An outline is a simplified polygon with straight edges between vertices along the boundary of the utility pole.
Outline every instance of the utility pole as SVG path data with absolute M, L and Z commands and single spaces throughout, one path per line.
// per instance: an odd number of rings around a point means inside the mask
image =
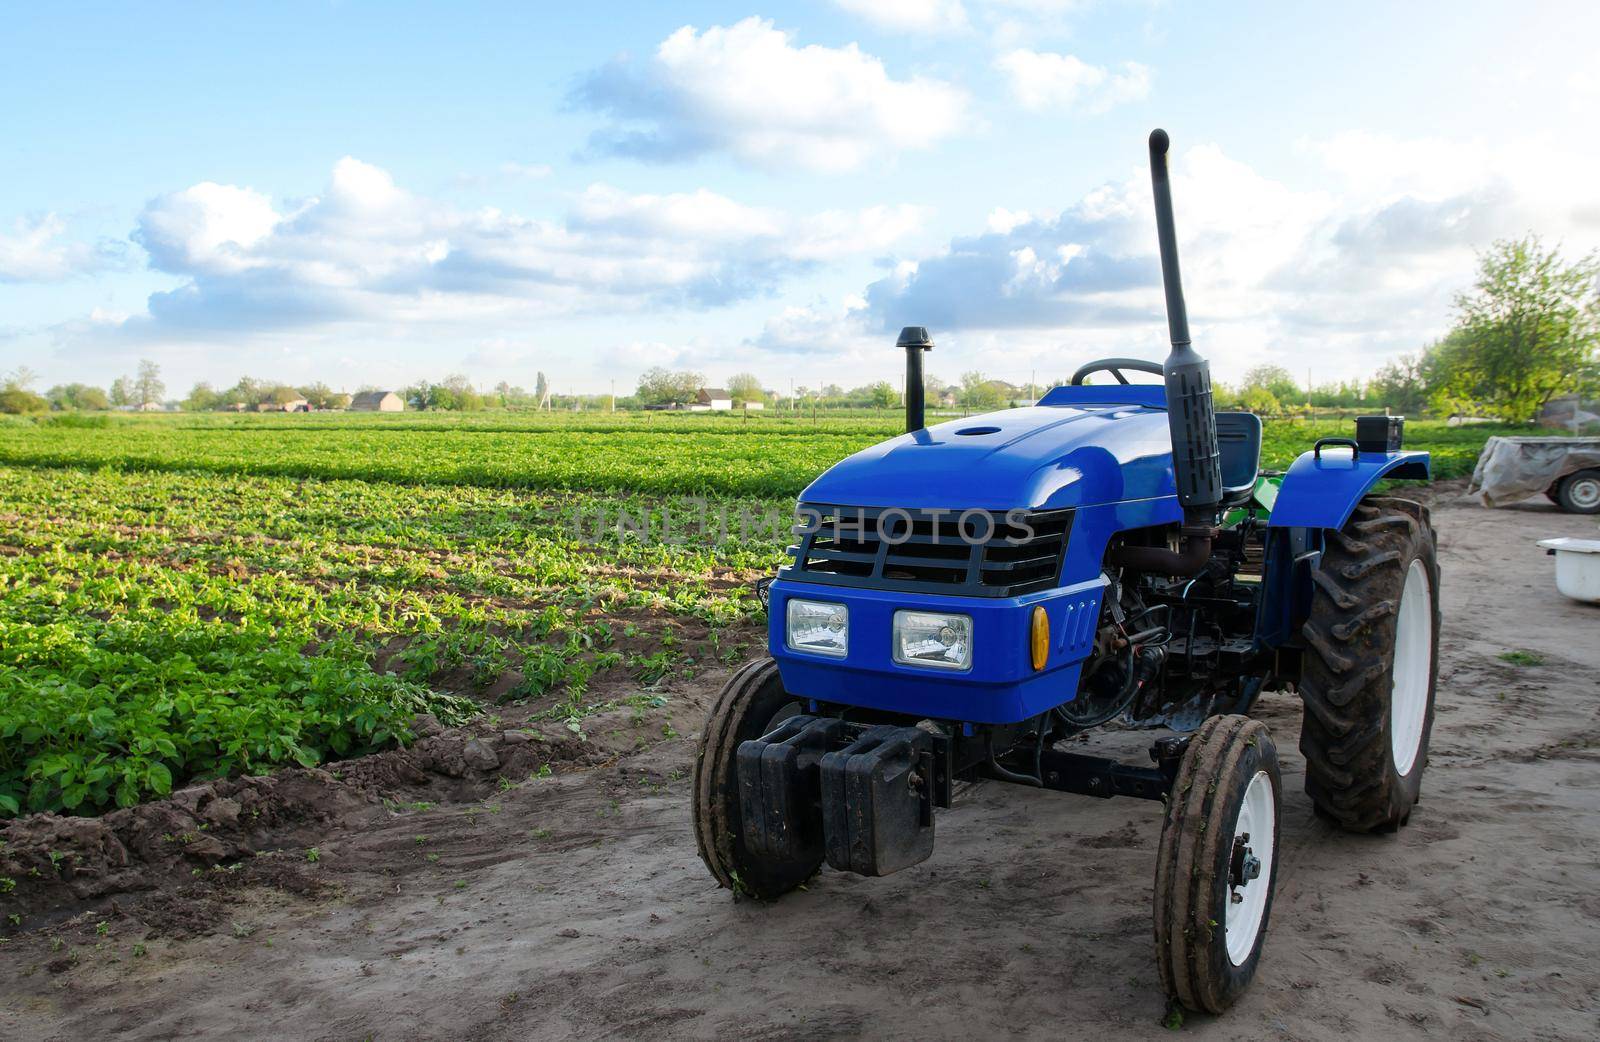
M 610 380 L 610 412 L 615 414 L 615 381 L 614 378 Z

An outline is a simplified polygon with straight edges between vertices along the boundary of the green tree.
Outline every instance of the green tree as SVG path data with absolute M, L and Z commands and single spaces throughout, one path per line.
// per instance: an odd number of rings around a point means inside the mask
M 135 404 L 142 408 L 161 403 L 167 389 L 160 378 L 160 366 L 149 360 L 139 360 L 133 385 L 133 400 L 130 404 Z
M 299 393 L 307 402 L 311 408 L 320 410 L 331 408 L 336 394 L 324 383 L 319 381 L 299 388 Z
M 870 386 L 869 390 L 871 404 L 877 408 L 892 408 L 898 404 L 899 396 L 892 385 L 887 381 L 878 381 Z
M 134 392 L 130 378 L 126 376 L 119 376 L 113 380 L 109 392 L 109 400 L 113 406 L 122 407 L 133 403 Z
M 109 401 L 106 394 L 102 389 L 79 383 L 52 386 L 45 394 L 53 408 L 60 410 L 102 410 L 109 407 Z
M 220 393 L 224 404 L 242 403 L 247 406 L 252 407 L 267 400 L 275 385 L 243 375 L 231 388 Z
M 1431 396 L 1439 412 L 1480 411 L 1511 422 L 1530 421 L 1551 398 L 1575 390 L 1592 377 L 1600 342 L 1600 262 L 1593 253 L 1573 262 L 1564 261 L 1556 248 L 1546 249 L 1536 235 L 1517 240 L 1499 240 L 1479 257 L 1478 277 L 1472 289 L 1456 296 L 1456 324 L 1438 350 L 1440 379 Z
M 1262 364 L 1254 367 L 1247 371 L 1239 389 L 1242 394 L 1253 389 L 1264 390 L 1280 403 L 1304 401 L 1305 396 L 1287 369 L 1281 366 L 1272 364 Z
M 194 385 L 188 395 L 181 403 L 184 410 L 193 412 L 210 411 L 218 408 L 224 403 L 223 396 L 213 389 L 209 383 L 199 382 Z
M 967 408 L 977 410 L 991 410 L 1000 408 L 1005 402 L 1004 390 L 997 382 L 988 380 L 981 372 L 969 371 L 961 376 L 960 403 Z
M 105 391 L 97 387 L 85 385 L 77 392 L 77 408 L 84 410 L 104 411 L 110 408 L 110 401 Z
M 1279 414 L 1283 408 L 1277 397 L 1264 387 L 1252 386 L 1242 389 L 1236 396 L 1237 404 L 1245 410 L 1256 414 L 1269 416 Z
M 1427 405 L 1429 393 L 1428 378 L 1432 356 L 1437 354 L 1437 345 L 1432 345 L 1417 355 L 1404 355 L 1386 364 L 1376 373 L 1367 386 L 1367 396 L 1375 406 L 1385 407 L 1392 413 L 1414 416 L 1422 412 Z
M 436 407 L 436 392 L 433 384 L 425 379 L 399 392 L 401 396 L 412 409 L 425 410 Z
M 736 407 L 747 402 L 765 402 L 765 396 L 759 378 L 748 372 L 735 374 L 729 378 L 728 389 L 733 402 Z
M 660 404 L 683 403 L 691 401 L 701 387 L 705 386 L 704 374 L 692 371 L 671 371 L 661 367 L 654 367 L 641 375 L 636 394 L 643 404 Z
M 37 379 L 35 374 L 25 367 L 20 367 L 0 380 L 0 412 L 11 414 L 33 413 L 48 411 L 51 403 L 45 398 L 33 392 L 30 387 Z

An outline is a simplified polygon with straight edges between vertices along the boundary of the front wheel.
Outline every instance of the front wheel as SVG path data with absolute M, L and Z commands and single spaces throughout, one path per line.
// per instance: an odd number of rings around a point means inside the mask
M 1190 740 L 1168 799 L 1158 858 L 1154 900 L 1154 921 L 1158 968 L 1167 995 L 1191 1010 L 1221 1014 L 1244 990 L 1257 970 L 1271 912 L 1277 866 L 1281 779 L 1275 746 L 1264 725 L 1239 714 L 1208 718 Z
M 800 703 L 784 689 L 775 659 L 765 658 L 746 664 L 729 679 L 713 704 L 700 739 L 693 778 L 695 833 L 700 856 L 719 884 L 739 894 L 772 901 L 805 882 L 821 868 L 821 855 L 788 860 L 759 855 L 745 847 L 741 825 L 736 757 L 739 744 L 762 737 L 788 717 L 800 712 Z

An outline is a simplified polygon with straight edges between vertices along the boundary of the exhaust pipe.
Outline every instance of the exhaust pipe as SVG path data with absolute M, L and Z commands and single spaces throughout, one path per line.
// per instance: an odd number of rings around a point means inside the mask
M 1208 561 L 1219 524 L 1222 486 L 1209 364 L 1191 345 L 1179 266 L 1167 156 L 1170 142 L 1166 131 L 1156 128 L 1148 139 L 1160 257 L 1172 351 L 1162 365 L 1177 492 L 1186 517 L 1181 529 L 1182 547 L 1179 551 L 1148 547 L 1114 547 L 1107 559 L 1120 566 L 1178 576 L 1198 575 Z
M 905 390 L 906 432 L 911 433 L 925 428 L 923 352 L 932 350 L 933 344 L 926 328 L 907 326 L 902 329 L 896 344 L 906 351 Z
M 1167 157 L 1170 141 L 1165 131 L 1157 128 L 1150 134 L 1149 149 L 1159 247 L 1172 351 L 1162 365 L 1178 495 L 1189 524 L 1215 528 L 1223 495 L 1209 363 L 1192 348 L 1180 275 Z

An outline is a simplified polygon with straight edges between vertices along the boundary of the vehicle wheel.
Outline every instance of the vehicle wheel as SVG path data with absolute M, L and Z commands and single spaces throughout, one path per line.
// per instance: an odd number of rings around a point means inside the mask
M 1306 789 L 1318 811 L 1351 832 L 1391 831 L 1405 824 L 1420 794 L 1434 712 L 1439 618 L 1436 542 L 1426 507 L 1408 500 L 1371 496 L 1364 499 L 1341 531 L 1328 531 L 1325 551 L 1316 573 L 1310 615 L 1302 630 L 1307 645 L 1300 687 L 1305 706 L 1300 747 L 1306 759 Z
M 1600 513 L 1600 469 L 1588 469 L 1569 475 L 1561 480 L 1556 487 L 1556 501 L 1564 511 L 1571 513 L 1590 514 Z
M 771 901 L 796 887 L 816 873 L 822 861 L 821 856 L 790 862 L 754 854 L 746 850 L 740 823 L 736 755 L 740 743 L 762 737 L 783 720 L 801 711 L 801 704 L 784 690 L 775 659 L 765 658 L 746 664 L 727 681 L 712 707 L 700 739 L 693 778 L 695 832 L 699 854 L 720 885 L 741 894 Z
M 1239 714 L 1208 718 L 1190 741 L 1168 800 L 1158 857 L 1154 897 L 1154 923 L 1159 973 L 1168 996 L 1192 1010 L 1220 1014 L 1237 999 L 1256 972 L 1271 912 L 1277 864 L 1281 780 L 1276 749 L 1264 724 Z

